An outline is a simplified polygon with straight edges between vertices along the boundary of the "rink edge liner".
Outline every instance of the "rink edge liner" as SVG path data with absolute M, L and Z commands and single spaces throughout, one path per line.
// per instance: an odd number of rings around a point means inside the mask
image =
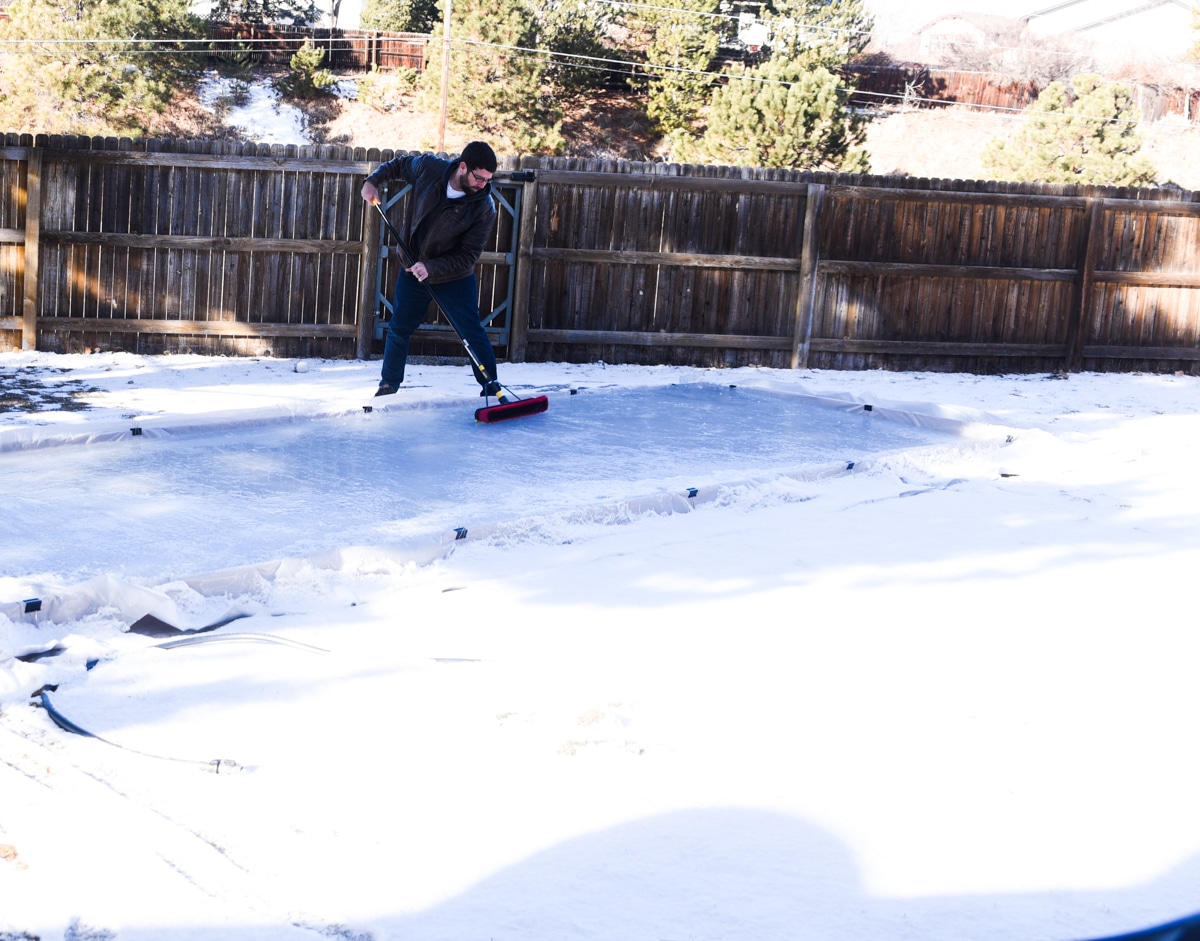
M 410 399 L 381 403 L 373 399 L 353 404 L 298 406 L 281 405 L 258 409 L 231 410 L 182 416 L 137 416 L 82 424 L 66 428 L 49 425 L 20 425 L 0 427 L 0 454 L 60 446 L 127 441 L 137 438 L 162 439 L 226 431 L 245 430 L 277 424 L 353 417 L 377 413 L 400 412 L 461 407 L 473 410 L 478 399 L 455 396 Z M 1015 434 L 991 415 L 969 408 L 870 399 L 847 393 L 813 393 L 792 384 L 769 380 L 753 380 L 725 387 L 751 389 L 841 411 L 870 412 L 880 418 L 966 437 L 992 437 L 1000 433 Z M 579 393 L 600 394 L 615 391 L 610 386 L 598 389 L 547 390 L 549 398 Z M 722 387 L 722 383 L 702 380 L 670 384 Z M 621 387 L 626 390 L 654 390 L 662 386 Z

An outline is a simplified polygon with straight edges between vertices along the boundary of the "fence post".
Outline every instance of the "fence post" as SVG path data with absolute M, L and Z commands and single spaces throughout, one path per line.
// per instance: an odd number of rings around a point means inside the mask
M 1091 308 L 1096 261 L 1100 239 L 1100 230 L 1105 208 L 1105 199 L 1089 198 L 1085 213 L 1083 238 L 1077 263 L 1076 293 L 1069 314 L 1066 342 L 1066 353 L 1064 368 L 1065 372 L 1076 372 L 1082 368 L 1084 343 L 1086 331 L 1084 320 Z
M 37 350 L 37 338 L 39 294 L 40 222 L 42 198 L 41 191 L 43 151 L 39 147 L 31 146 L 29 151 L 25 192 L 24 288 L 23 307 L 22 350 Z
M 807 368 L 815 308 L 817 268 L 819 259 L 820 217 L 826 190 L 824 184 L 808 183 L 806 193 L 806 210 L 801 261 L 801 280 L 795 315 L 795 338 L 790 368 Z
M 379 252 L 381 223 L 378 215 L 364 200 L 360 200 L 363 212 L 360 290 L 358 304 L 358 329 L 356 357 L 361 360 L 368 359 L 374 338 L 377 272 L 380 261 Z
M 537 193 L 538 189 L 536 170 L 530 169 L 529 176 L 522 184 L 521 217 L 518 232 L 515 285 L 511 308 L 508 356 L 510 362 L 524 362 L 527 348 L 528 311 L 531 283 L 534 241 L 536 234 Z

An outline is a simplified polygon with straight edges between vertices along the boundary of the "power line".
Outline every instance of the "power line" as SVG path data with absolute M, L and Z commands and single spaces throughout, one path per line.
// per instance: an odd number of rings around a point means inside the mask
M 887 112 L 895 115 L 906 114 L 917 116 L 931 116 L 939 113 L 945 114 L 954 110 L 953 119 L 978 124 L 986 124 L 1003 121 L 1007 127 L 1024 118 L 1024 112 L 999 112 L 967 106 L 968 110 L 963 108 L 921 109 L 908 112 Z M 1176 138 L 1189 134 L 1200 133 L 1200 129 L 1193 123 L 1186 127 L 1158 122 L 1143 122 L 1139 126 L 1138 131 L 1144 138 L 1158 140 Z
M 683 74 L 707 78 L 712 81 L 727 80 L 752 81 L 761 84 L 788 86 L 795 83 L 742 72 L 720 72 L 623 59 L 593 56 L 483 41 L 452 38 L 450 43 L 459 47 L 470 46 L 500 50 L 509 58 L 528 60 L 562 59 L 577 60 L 558 62 L 560 66 L 634 77 L 648 78 L 654 72 Z M 108 39 L 0 40 L 0 46 L 21 46 L 20 52 L 37 54 L 38 49 L 28 47 L 79 45 L 170 45 L 185 44 L 205 47 L 192 49 L 137 48 L 124 50 L 125 54 L 151 55 L 160 54 L 212 54 L 214 44 L 237 44 L 236 52 L 245 48 L 247 42 L 254 44 L 281 43 L 301 43 L 313 41 L 313 37 L 282 38 L 252 37 L 247 39 L 214 40 L 210 39 Z M 841 86 L 837 89 L 845 95 L 914 103 L 1015 115 L 1026 113 L 1026 108 L 943 100 L 898 93 L 871 91 Z M 1129 119 L 1092 117 L 1055 112 L 1036 112 L 1038 116 L 1047 119 L 1080 119 L 1136 125 L 1142 122 Z M 617 5 L 651 6 L 622 0 L 599 0 Z M 445 40 L 431 38 L 431 43 Z M 322 44 L 333 39 L 316 41 Z
M 79 45 L 150 46 L 171 46 L 186 45 L 210 47 L 225 44 L 230 46 L 249 47 L 251 51 L 264 47 L 311 42 L 319 46 L 350 42 L 346 38 L 307 36 L 278 36 L 236 37 L 227 39 L 205 38 L 188 39 L 184 38 L 42 38 L 0 39 L 0 51 L 6 47 Z M 1052 49 L 1035 46 L 995 44 L 980 45 L 962 40 L 946 40 L 941 44 L 952 47 L 966 47 L 980 51 L 997 50 L 1079 58 L 1087 58 L 1095 53 Z M 625 0 L 593 0 L 604 5 L 661 11 L 741 22 L 740 17 L 732 14 L 710 13 Z M 803 29 L 850 35 L 870 35 L 870 31 L 801 23 Z M 797 20 L 754 17 L 753 22 L 771 26 L 785 23 L 795 25 Z M 441 37 L 430 34 L 428 42 L 440 42 Z M 1198 67 L 1187 63 L 1176 63 L 1192 70 Z M 173 50 L 203 52 L 207 49 Z M 951 68 L 946 71 L 960 72 L 965 70 Z M 141 49 L 137 52 L 153 52 L 153 49 Z
M 227 43 L 231 44 L 283 42 L 304 42 L 315 41 L 326 42 L 313 37 L 293 38 L 249 37 L 242 39 L 199 39 L 177 38 L 84 38 L 68 39 L 50 38 L 46 39 L 29 37 L 21 39 L 0 39 L 0 46 L 43 45 L 119 45 L 140 44 L 159 45 L 182 44 L 202 44 L 206 46 Z
M 976 112 L 983 111 L 1042 119 L 1055 120 L 1083 120 L 1109 124 L 1123 124 L 1137 127 L 1142 125 L 1144 121 L 1125 118 L 1107 118 L 1082 114 L 1057 111 L 1030 111 L 1028 106 L 1024 108 L 998 105 L 988 105 L 911 96 L 899 93 L 875 92 L 855 89 L 850 93 L 859 96 L 868 96 L 935 105 L 943 107 L 949 106 L 969 109 Z
M 520 53 L 524 58 L 545 57 L 568 57 L 594 62 L 702 76 L 717 79 L 752 81 L 762 84 L 789 86 L 796 83 L 737 72 L 712 72 L 701 70 L 595 57 L 472 40 L 451 39 L 451 44 L 463 46 L 478 46 Z M 875 92 L 840 86 L 839 91 L 849 96 L 866 96 L 942 106 L 955 106 L 1000 113 L 1027 114 L 1026 108 L 997 105 L 985 105 L 913 96 L 899 93 Z M 1059 112 L 1032 112 L 1036 116 L 1048 119 L 1078 119 L 1111 123 L 1137 125 L 1142 122 L 1120 118 L 1105 118 Z

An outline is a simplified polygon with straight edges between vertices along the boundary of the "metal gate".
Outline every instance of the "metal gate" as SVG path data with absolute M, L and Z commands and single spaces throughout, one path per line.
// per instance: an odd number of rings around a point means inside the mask
M 507 355 L 510 340 L 518 245 L 524 183 L 533 179 L 533 172 L 497 170 L 492 176 L 492 197 L 497 209 L 496 226 L 476 269 L 479 280 L 481 320 L 493 346 L 499 349 L 502 356 Z M 379 341 L 384 340 L 392 312 L 391 290 L 400 269 L 399 259 L 390 249 L 388 228 L 381 225 L 379 235 L 379 264 L 376 270 L 374 317 L 374 338 Z M 459 343 L 453 328 L 439 312 L 422 326 L 414 337 L 414 342 L 424 338 Z M 394 207 L 405 208 L 402 204 L 413 188 L 407 184 L 393 193 L 386 183 L 381 192 L 381 205 L 390 218 Z

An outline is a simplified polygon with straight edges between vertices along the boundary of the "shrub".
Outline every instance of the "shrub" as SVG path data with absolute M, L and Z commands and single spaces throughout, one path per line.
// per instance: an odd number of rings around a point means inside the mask
M 291 73 L 284 83 L 287 92 L 298 97 L 308 98 L 325 93 L 328 88 L 334 84 L 335 78 L 329 70 L 320 68 L 325 56 L 325 50 L 313 46 L 307 39 L 290 60 Z
M 1104 84 L 1096 74 L 1083 74 L 1074 77 L 1070 87 L 1056 81 L 1045 88 L 1036 101 L 1025 109 L 1026 122 L 1011 140 L 993 139 L 985 150 L 981 161 L 994 179 L 1099 185 L 1138 186 L 1153 184 L 1156 169 L 1138 154 L 1142 143 L 1137 130 L 1138 112 L 1129 87 L 1114 83 Z

